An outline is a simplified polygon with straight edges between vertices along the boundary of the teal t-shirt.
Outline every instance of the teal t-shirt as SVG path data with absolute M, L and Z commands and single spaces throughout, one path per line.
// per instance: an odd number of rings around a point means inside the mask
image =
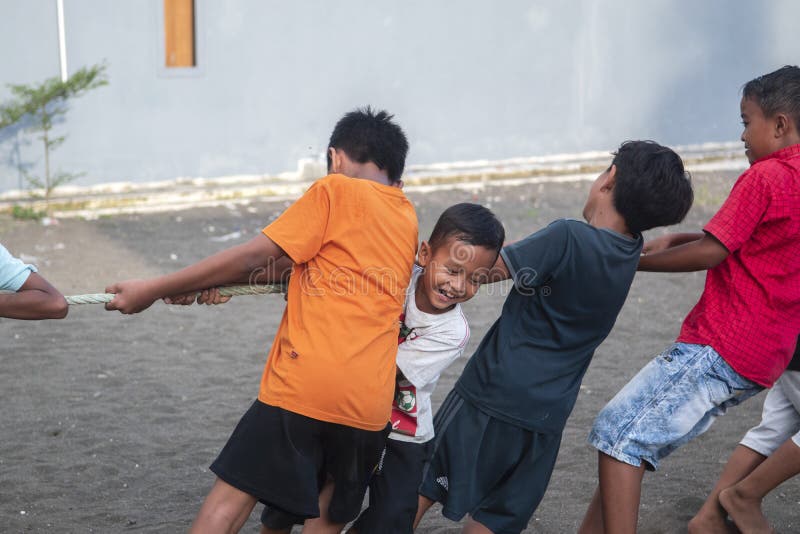
M 501 253 L 515 283 L 504 304 L 501 315 L 488 332 L 466 366 L 455 387 L 458 393 L 489 415 L 524 428 L 544 433 L 561 433 L 574 405 L 583 376 L 597 347 L 608 335 L 625 300 L 636 271 L 643 244 L 642 236 L 631 238 L 606 229 L 599 229 L 577 220 L 561 219 L 526 238 L 504 248 Z

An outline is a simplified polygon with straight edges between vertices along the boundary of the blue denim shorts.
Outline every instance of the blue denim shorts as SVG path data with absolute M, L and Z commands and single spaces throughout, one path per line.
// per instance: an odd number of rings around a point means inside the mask
M 715 418 L 725 413 L 727 409 L 760 392 L 763 387 L 741 376 L 710 346 L 676 343 L 644 367 L 598 414 L 588 439 L 589 443 L 600 451 L 618 460 L 639 467 L 643 461 L 648 469 L 655 470 L 660 459 L 707 430 Z

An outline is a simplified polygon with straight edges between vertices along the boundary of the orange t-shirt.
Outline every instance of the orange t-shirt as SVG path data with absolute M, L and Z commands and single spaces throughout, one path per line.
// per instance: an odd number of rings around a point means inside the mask
M 262 402 L 316 419 L 372 431 L 383 429 L 389 420 L 394 389 L 399 319 L 416 252 L 418 228 L 414 207 L 399 188 L 339 175 L 330 175 L 317 181 L 275 221 L 263 230 L 295 263 L 288 289 L 287 304 L 264 371 L 258 398 Z

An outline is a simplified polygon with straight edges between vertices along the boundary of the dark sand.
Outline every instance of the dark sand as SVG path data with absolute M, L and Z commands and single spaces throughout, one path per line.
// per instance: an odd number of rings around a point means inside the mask
M 264 362 L 285 302 L 278 296 L 247 296 L 218 307 L 172 307 L 159 303 L 138 316 L 106 312 L 99 306 L 72 307 L 67 320 L 43 322 L 0 321 L 0 532 L 181 532 L 187 529 L 214 478 L 207 468 L 257 393 Z M 0 219 L 0 239 L 12 252 L 37 257 L 42 273 L 67 294 L 101 292 L 110 281 L 166 273 L 252 236 L 284 208 L 284 203 L 265 202 L 248 207 L 234 206 L 166 214 L 106 218 L 95 221 L 63 220 L 57 227 Z M 704 273 L 668 275 L 639 274 L 613 332 L 599 349 L 583 383 L 583 390 L 564 434 L 559 460 L 548 491 L 526 533 L 575 533 L 596 484 L 596 453 L 584 443 L 595 414 L 634 373 L 675 338 L 683 318 L 701 293 Z M 719 420 L 708 433 L 666 459 L 660 471 L 646 475 L 640 522 L 640 533 L 683 533 L 687 522 L 701 504 L 738 439 L 759 420 L 763 393 Z M 457 190 L 409 195 L 416 204 L 424 237 L 444 207 L 462 200 L 489 204 L 505 223 L 509 239 L 519 239 L 557 217 L 579 217 L 589 183 L 491 187 L 476 193 Z M 734 173 L 696 175 L 697 202 L 682 230 L 697 230 L 714 213 L 733 183 Z M 783 485 L 766 499 L 765 512 L 780 532 L 800 532 L 800 485 L 796 479 Z M 471 353 L 499 312 L 503 299 L 501 287 L 486 288 L 465 307 L 472 326 Z M 444 519 L 434 507 L 418 530 L 423 533 L 458 532 L 459 526 Z M 443 376 L 434 401 L 440 403 L 464 365 L 461 360 Z M 220 243 L 210 239 L 239 230 L 243 238 Z M 258 507 L 243 531 L 257 532 Z

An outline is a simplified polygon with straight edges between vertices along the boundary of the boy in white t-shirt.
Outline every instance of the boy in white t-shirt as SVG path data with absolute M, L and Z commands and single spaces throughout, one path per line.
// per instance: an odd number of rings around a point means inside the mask
M 431 395 L 442 372 L 462 354 L 469 338 L 469 326 L 459 304 L 474 296 L 481 284 L 487 281 L 490 270 L 496 261 L 505 237 L 503 226 L 489 210 L 479 205 L 464 203 L 452 206 L 443 212 L 435 226 L 429 240 L 420 244 L 417 262 L 407 294 L 398 344 L 396 393 L 392 411 L 392 430 L 379 466 L 369 485 L 369 506 L 356 521 L 350 531 L 361 534 L 412 533 L 423 469 L 428 454 L 428 445 L 434 436 Z

